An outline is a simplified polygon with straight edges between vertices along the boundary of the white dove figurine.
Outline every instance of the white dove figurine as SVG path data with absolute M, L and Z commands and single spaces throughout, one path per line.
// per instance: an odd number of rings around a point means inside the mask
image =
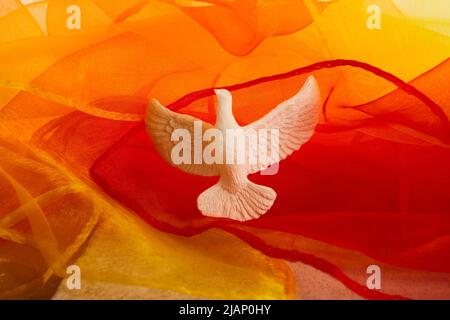
M 232 112 L 232 94 L 226 89 L 216 89 L 215 93 L 217 97 L 216 118 L 215 126 L 188 115 L 174 112 L 164 107 L 154 98 L 149 105 L 145 119 L 146 129 L 152 139 L 159 154 L 172 165 L 188 173 L 203 176 L 220 176 L 219 181 L 214 185 L 199 195 L 197 199 L 197 206 L 202 215 L 245 221 L 258 218 L 271 208 L 277 195 L 275 191 L 268 187 L 256 184 L 248 180 L 247 176 L 275 164 L 284 159 L 300 148 L 312 136 L 319 117 L 320 107 L 320 92 L 314 76 L 309 76 L 304 85 L 297 94 L 281 103 L 262 118 L 246 126 L 238 126 Z M 247 156 L 244 163 L 222 163 L 207 161 L 201 161 L 194 155 L 195 161 L 180 162 L 173 159 L 173 151 L 179 137 L 174 137 L 173 132 L 177 129 L 182 129 L 193 137 L 198 136 L 198 129 L 200 123 L 203 130 L 216 129 L 225 134 L 231 130 L 239 129 L 238 135 L 243 135 L 251 130 L 258 130 L 276 129 L 278 133 L 275 140 L 266 135 L 258 136 L 256 147 L 249 145 L 245 146 L 245 150 L 234 149 L 234 151 L 245 151 Z M 270 149 L 277 143 L 277 152 L 267 152 L 266 158 L 256 155 L 258 147 Z M 192 159 L 191 155 L 199 148 L 191 138 L 187 159 Z M 228 139 L 223 150 L 225 158 L 230 151 L 229 144 Z M 209 143 L 204 138 L 199 142 L 203 151 Z M 221 150 L 215 150 L 217 157 Z M 250 158 L 257 161 L 249 161 Z

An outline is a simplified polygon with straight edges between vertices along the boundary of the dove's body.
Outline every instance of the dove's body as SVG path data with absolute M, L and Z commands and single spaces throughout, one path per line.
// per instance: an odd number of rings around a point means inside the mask
M 217 97 L 217 111 L 215 128 L 220 130 L 222 133 L 222 137 L 226 137 L 227 133 L 227 130 L 234 130 L 239 134 L 243 134 L 243 131 L 235 130 L 240 128 L 233 115 L 232 110 L 232 101 L 230 93 L 227 90 L 215 90 Z M 242 187 L 248 180 L 246 166 L 241 164 L 228 164 L 219 166 L 221 180 L 223 181 L 223 185 L 228 186 L 230 190 Z M 225 138 L 224 145 L 224 150 L 227 150 L 226 144 L 227 142 Z
M 243 221 L 257 218 L 267 212 L 271 207 L 276 197 L 275 191 L 268 187 L 256 184 L 247 179 L 248 174 L 254 173 L 266 168 L 287 157 L 309 139 L 313 133 L 316 125 L 320 107 L 320 97 L 317 85 L 313 77 L 309 77 L 303 88 L 293 97 L 283 102 L 261 119 L 247 126 L 240 127 L 233 116 L 232 109 L 232 97 L 229 91 L 222 89 L 215 90 L 217 97 L 217 111 L 215 128 L 221 131 L 224 138 L 227 134 L 227 130 L 236 129 L 237 134 L 245 135 L 245 131 L 251 129 L 256 131 L 270 128 L 279 130 L 279 159 L 270 157 L 264 162 L 238 164 L 234 162 L 230 164 L 194 164 L 190 163 L 174 164 L 171 158 L 171 151 L 173 144 L 171 133 L 176 129 L 181 128 L 194 133 L 194 121 L 198 119 L 185 115 L 175 113 L 167 109 L 155 101 L 149 106 L 146 118 L 146 124 L 147 130 L 154 142 L 159 153 L 170 163 L 186 172 L 206 176 L 220 176 L 219 181 L 213 186 L 201 193 L 197 200 L 198 209 L 206 216 L 223 217 Z M 236 153 L 244 151 L 247 157 L 259 151 L 246 146 L 246 150 L 235 150 Z M 271 148 L 272 139 L 264 144 L 258 143 L 258 147 Z M 224 158 L 226 158 L 227 148 L 225 139 L 224 144 Z M 208 128 L 214 128 L 203 121 L 202 126 Z
M 264 186 L 258 185 L 248 180 L 248 168 L 246 164 L 231 163 L 218 165 L 220 178 L 218 183 L 205 191 L 197 198 L 197 206 L 202 213 L 209 216 L 222 217 L 243 221 L 257 218 L 269 210 L 273 203 L 276 197 L 276 193 L 273 189 Z M 227 130 L 233 130 L 238 135 L 243 135 L 245 140 L 245 131 L 239 126 L 234 117 L 232 111 L 232 98 L 230 92 L 221 89 L 215 91 L 217 98 L 217 111 L 215 128 L 221 130 L 223 138 L 227 136 Z M 227 142 L 225 138 L 223 150 L 225 150 L 224 158 L 226 158 Z M 241 149 L 240 152 L 246 152 Z

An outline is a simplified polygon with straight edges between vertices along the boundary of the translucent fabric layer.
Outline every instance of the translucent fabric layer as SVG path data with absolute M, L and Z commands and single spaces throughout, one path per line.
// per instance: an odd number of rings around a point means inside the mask
M 276 271 L 267 271 L 257 249 L 267 256 L 306 263 L 335 277 L 353 291 L 366 298 L 449 298 L 450 264 L 450 89 L 450 39 L 449 14 L 447 1 L 357 0 L 313 1 L 155 1 L 51 0 L 25 5 L 12 4 L 0 8 L 0 128 L 4 143 L 0 144 L 0 214 L 5 215 L 29 202 L 40 214 L 23 229 L 0 228 L 0 249 L 6 256 L 13 251 L 37 266 L 1 288 L 6 290 L 36 279 L 50 268 L 57 274 L 59 266 L 66 266 L 65 246 L 80 247 L 91 226 L 104 216 L 102 201 L 106 201 L 118 221 L 130 211 L 152 226 L 172 236 L 155 233 L 154 237 L 229 238 L 230 245 L 249 250 L 263 277 Z M 196 207 L 197 195 L 217 179 L 191 176 L 171 167 L 159 156 L 144 129 L 143 118 L 148 101 L 154 97 L 173 110 L 215 122 L 213 88 L 226 87 L 233 93 L 235 118 L 241 125 L 255 121 L 298 90 L 310 73 L 318 80 L 323 101 L 321 118 L 314 137 L 299 151 L 280 164 L 280 171 L 275 176 L 252 175 L 251 180 L 274 188 L 279 196 L 273 208 L 260 219 L 244 223 L 203 217 Z M 288 272 L 271 260 L 271 266 L 283 274 L 266 280 L 270 298 L 292 297 Z M 368 290 L 366 268 L 374 263 L 383 269 L 383 289 Z M 47 198 L 65 208 L 39 209 L 33 199 L 60 189 L 67 190 L 58 196 L 72 199 Z M 80 28 L 67 28 L 68 6 L 76 5 L 82 12 Z M 53 210 L 64 213 L 64 226 L 51 220 Z M 144 284 L 184 291 L 172 283 L 150 283 Z M 119 234 L 133 225 L 113 223 Z M 78 188 L 78 184 L 95 191 L 94 199 Z M 205 296 L 214 294 L 203 287 L 197 294 Z M 29 237 L 35 239 L 31 248 L 22 243 Z M 89 255 L 96 250 L 86 251 L 85 266 L 90 266 Z M 144 245 L 141 249 L 144 255 L 154 250 Z M 219 237 L 210 228 L 222 229 Z M 193 274 L 185 280 L 195 282 Z

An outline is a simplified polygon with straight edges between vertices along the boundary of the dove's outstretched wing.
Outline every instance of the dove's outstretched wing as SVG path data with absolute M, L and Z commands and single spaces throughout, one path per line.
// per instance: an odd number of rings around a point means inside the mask
M 201 164 L 194 164 L 194 121 L 201 121 L 203 132 L 208 129 L 213 127 L 209 124 L 191 116 L 174 112 L 164 107 L 157 101 L 154 98 L 148 107 L 145 119 L 146 129 L 161 156 L 172 165 L 188 173 L 197 175 L 208 176 L 219 176 L 219 168 L 217 164 L 206 164 L 203 160 Z M 191 155 L 189 163 L 175 164 L 172 158 L 172 151 L 174 147 L 180 141 L 172 141 L 172 134 L 175 129 L 186 129 L 191 138 L 190 143 Z M 202 143 L 202 153 L 205 146 L 205 143 L 201 137 L 196 143 Z
M 267 134 L 267 140 L 257 142 L 256 144 L 250 145 L 249 151 L 249 157 L 256 159 L 256 163 L 248 165 L 248 173 L 254 173 L 264 169 L 284 159 L 300 148 L 313 135 L 320 111 L 320 92 L 316 81 L 314 77 L 310 75 L 302 88 L 296 95 L 280 104 L 262 118 L 243 128 L 252 129 L 257 132 L 261 129 L 279 129 L 278 139 L 271 138 L 270 134 Z M 272 152 L 272 143 L 278 143 L 279 154 Z M 266 148 L 267 157 L 264 158 L 259 156 L 262 148 Z

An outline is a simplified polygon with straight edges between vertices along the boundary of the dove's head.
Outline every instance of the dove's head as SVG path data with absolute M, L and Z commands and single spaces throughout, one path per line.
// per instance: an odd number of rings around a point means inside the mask
M 222 110 L 231 111 L 232 101 L 232 96 L 230 92 L 228 90 L 224 89 L 215 89 L 214 91 L 216 95 L 217 99 L 216 111 L 220 112 Z
M 216 95 L 217 99 L 216 110 L 216 125 L 222 126 L 226 126 L 229 124 L 236 124 L 232 112 L 232 95 L 228 90 L 224 89 L 215 89 L 214 91 Z

